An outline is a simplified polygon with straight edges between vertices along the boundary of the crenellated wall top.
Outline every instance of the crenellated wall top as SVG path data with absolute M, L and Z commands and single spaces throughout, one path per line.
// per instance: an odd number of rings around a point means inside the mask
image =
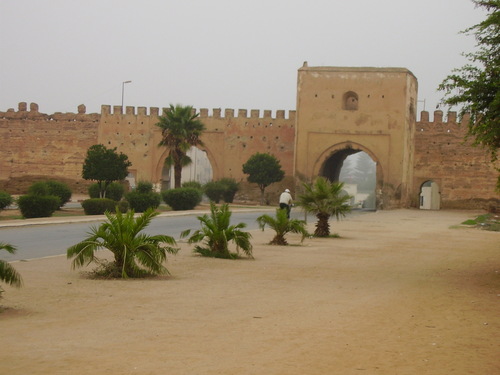
M 34 120 L 57 121 L 86 121 L 95 122 L 99 121 L 100 115 L 95 113 L 91 114 L 86 114 L 86 107 L 82 104 L 77 107 L 78 113 L 68 113 L 56 112 L 51 115 L 39 112 L 39 107 L 37 103 L 30 103 L 28 111 L 28 105 L 25 101 L 18 104 L 18 111 L 16 111 L 12 108 L 10 108 L 5 112 L 0 112 L 0 118 L 12 120 Z
M 263 110 L 261 115 L 261 110 L 253 109 L 249 112 L 245 109 L 238 109 L 236 113 L 234 109 L 228 109 L 214 108 L 211 112 L 206 108 L 199 109 L 200 119 L 207 118 L 233 119 L 242 118 L 247 119 L 251 118 L 256 119 L 282 119 L 295 120 L 296 110 L 288 110 L 288 118 L 285 116 L 286 110 L 277 110 L 273 116 L 273 110 Z M 141 107 L 125 106 L 125 115 L 152 116 L 158 116 L 169 110 L 169 108 L 149 107 L 149 115 L 146 107 Z M 103 116 L 124 115 L 122 106 L 101 105 L 101 113 Z M 196 113 L 196 109 L 192 110 Z
M 459 122 L 457 119 L 457 112 L 451 111 L 447 113 L 446 120 L 444 120 L 444 116 L 443 111 L 439 110 L 434 111 L 434 116 L 433 121 L 430 121 L 428 111 L 422 111 L 420 121 L 417 121 L 416 126 L 416 132 L 437 133 L 459 133 L 461 134 L 465 132 L 470 118 L 469 114 L 465 114 Z

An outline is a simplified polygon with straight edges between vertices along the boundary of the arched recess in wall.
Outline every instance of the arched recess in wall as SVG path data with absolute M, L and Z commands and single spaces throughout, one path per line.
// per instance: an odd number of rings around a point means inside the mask
M 165 148 L 160 156 L 155 168 L 155 181 L 161 186 L 161 190 L 165 190 L 173 186 L 173 180 L 174 176 L 170 174 L 169 169 L 165 165 L 165 160 L 168 155 L 168 150 Z M 218 167 L 212 152 L 206 148 L 198 148 L 198 151 L 203 151 L 207 158 L 210 165 L 212 179 L 219 179 L 220 171 Z M 195 169 L 193 174 L 192 169 L 189 171 L 183 169 L 182 176 L 182 181 L 191 180 L 197 180 L 196 175 L 200 174 Z M 170 181 L 171 178 L 172 184 Z M 193 168 L 194 166 L 190 166 Z
M 367 148 L 360 144 L 349 142 L 343 142 L 330 147 L 321 154 L 314 166 L 314 176 L 323 176 L 327 178 L 331 181 L 339 181 L 344 182 L 344 189 L 355 198 L 352 203 L 356 208 L 375 209 L 378 207 L 377 200 L 377 192 L 381 191 L 383 184 L 383 171 L 377 157 Z M 351 174 L 345 171 L 351 167 Z
M 422 184 L 420 188 L 419 202 L 419 208 L 422 209 L 435 210 L 439 210 L 440 206 L 441 196 L 439 186 L 435 181 L 431 180 L 427 180 Z

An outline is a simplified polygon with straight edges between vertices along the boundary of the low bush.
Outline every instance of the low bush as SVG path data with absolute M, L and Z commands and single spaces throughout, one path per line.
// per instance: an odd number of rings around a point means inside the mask
M 223 187 L 222 199 L 227 203 L 232 203 L 234 199 L 235 193 L 239 190 L 239 186 L 235 179 L 229 178 L 222 178 L 222 179 L 218 181 Z
M 206 183 L 204 186 L 204 192 L 211 202 L 212 201 L 216 203 L 219 203 L 222 198 L 225 188 L 223 184 L 222 184 L 218 181 L 213 181 Z
M 202 184 L 196 181 L 187 181 L 189 182 L 184 182 L 182 185 L 182 187 L 187 188 L 193 188 L 197 189 L 201 191 L 203 190 L 203 188 Z
M 4 209 L 13 203 L 14 201 L 13 197 L 8 193 L 4 191 L 0 191 L 0 210 L 2 210 Z
M 116 212 L 116 207 L 118 207 L 119 211 L 123 213 L 128 211 L 129 206 L 128 202 L 124 201 L 117 202 L 112 199 L 108 198 L 90 198 L 82 202 L 82 206 L 86 215 L 102 215 L 107 211 L 112 212 Z
M 60 206 L 60 198 L 53 195 L 48 195 L 28 194 L 18 197 L 17 203 L 23 217 L 27 218 L 50 217 Z
M 115 201 L 120 201 L 123 197 L 124 193 L 124 189 L 123 185 L 117 182 L 111 182 L 106 189 L 106 196 L 104 197 L 111 199 Z M 98 184 L 95 183 L 90 185 L 88 189 L 88 193 L 90 198 L 100 198 L 100 189 Z
M 149 208 L 154 208 L 154 209 L 158 208 L 161 202 L 161 198 L 160 194 L 153 192 L 142 193 L 138 191 L 134 191 L 125 195 L 125 199 L 129 204 L 131 209 L 132 209 L 136 212 L 141 212 L 141 213 L 145 211 Z
M 167 204 L 174 210 L 191 210 L 195 208 L 201 201 L 202 195 L 201 191 L 195 188 L 178 188 L 167 190 L 162 192 L 162 197 L 166 204 Z
M 53 195 L 59 197 L 61 202 L 59 208 L 63 206 L 68 202 L 70 201 L 72 194 L 71 190 L 68 185 L 62 182 L 53 180 L 49 180 L 45 182 L 48 186 L 49 190 L 49 195 Z

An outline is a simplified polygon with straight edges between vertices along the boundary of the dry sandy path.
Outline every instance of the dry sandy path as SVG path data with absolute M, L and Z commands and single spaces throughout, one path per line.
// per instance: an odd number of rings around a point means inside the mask
M 89 280 L 70 268 L 70 262 L 63 257 L 13 263 L 24 279 L 25 287 L 18 290 L 7 286 L 1 305 L 9 308 L 0 315 L 0 374 L 18 375 L 55 374 L 172 374 L 176 375 L 231 374 L 288 375 L 347 374 L 500 374 L 500 233 L 449 227 L 475 216 L 475 212 L 396 210 L 353 216 L 341 222 L 332 222 L 332 231 L 341 235 L 340 239 L 311 239 L 298 246 L 298 237 L 287 236 L 294 246 L 280 247 L 266 245 L 274 233 L 253 231 L 255 260 L 230 261 L 195 257 L 188 245 L 182 243 L 182 251 L 167 263 L 173 276 L 149 280 L 107 281 Z

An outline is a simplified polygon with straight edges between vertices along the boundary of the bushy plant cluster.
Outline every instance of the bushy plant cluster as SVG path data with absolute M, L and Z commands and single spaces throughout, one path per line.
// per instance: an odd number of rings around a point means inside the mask
M 206 183 L 203 188 L 204 192 L 209 199 L 215 203 L 219 203 L 221 199 L 226 203 L 232 203 L 235 195 L 239 188 L 238 183 L 234 179 L 230 178 L 224 178 L 219 180 Z
M 59 209 L 70 200 L 72 194 L 70 188 L 64 183 L 52 180 L 42 181 L 33 183 L 28 190 L 28 194 L 19 197 L 17 203 L 23 217 L 26 218 L 49 217 L 58 209 Z
M 136 212 L 145 212 L 149 207 L 154 209 L 158 208 L 161 202 L 161 195 L 153 191 L 153 184 L 150 182 L 146 182 L 142 181 L 138 183 L 137 188 L 133 191 L 125 195 L 125 199 L 129 204 L 131 209 L 132 209 Z
M 105 198 L 111 199 L 115 201 L 119 201 L 123 198 L 124 192 L 124 186 L 117 182 L 112 182 L 106 187 L 105 192 Z M 100 198 L 100 187 L 98 183 L 95 183 L 90 185 L 88 189 L 88 193 L 90 198 Z
M 163 199 L 174 211 L 181 210 L 192 210 L 201 202 L 202 198 L 202 193 L 199 189 L 186 187 L 187 188 L 181 187 L 183 188 L 179 188 L 167 190 L 161 193 Z
M 2 210 L 4 209 L 13 203 L 14 201 L 13 197 L 8 193 L 4 191 L 0 191 L 0 210 Z
M 111 212 L 116 212 L 117 207 L 120 212 L 126 212 L 129 207 L 128 202 L 124 201 L 118 202 L 112 199 L 108 198 L 91 198 L 82 202 L 82 206 L 86 215 L 103 215 L 106 211 Z

